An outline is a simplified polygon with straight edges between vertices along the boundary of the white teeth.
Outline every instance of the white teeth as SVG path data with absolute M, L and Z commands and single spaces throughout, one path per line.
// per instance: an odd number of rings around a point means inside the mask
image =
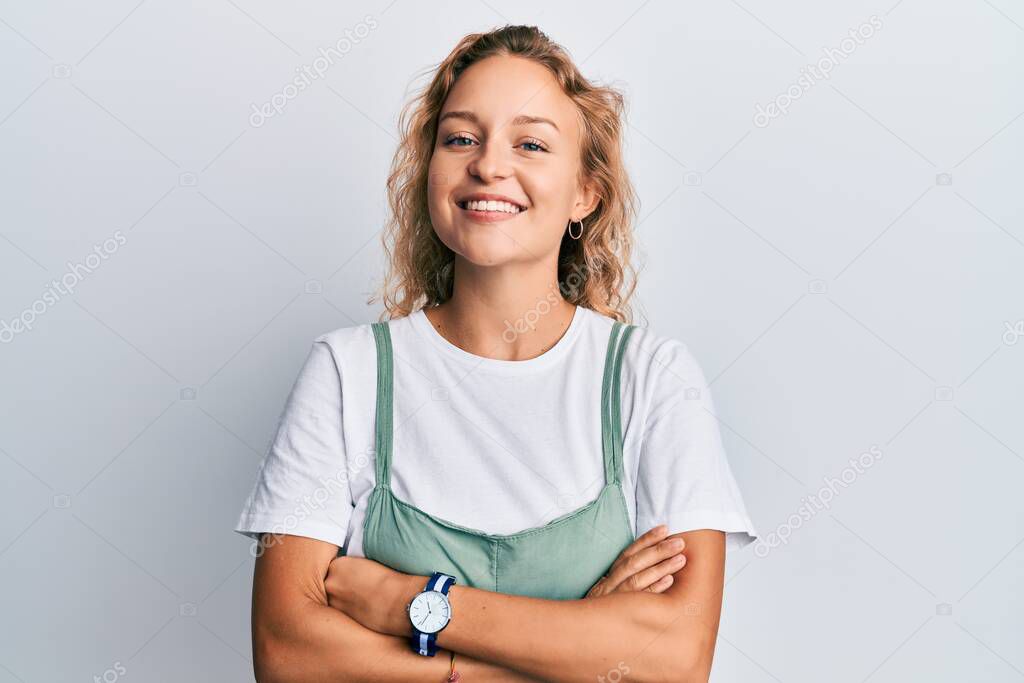
M 514 214 L 518 213 L 522 210 L 517 206 L 508 202 L 494 201 L 469 201 L 465 203 L 465 208 L 469 210 L 497 212 L 502 212 Z

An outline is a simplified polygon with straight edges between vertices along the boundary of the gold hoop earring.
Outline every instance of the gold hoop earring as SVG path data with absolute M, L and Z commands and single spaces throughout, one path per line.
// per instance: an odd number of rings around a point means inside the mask
M 573 239 L 578 239 L 582 236 L 583 227 L 582 220 L 574 222 L 579 222 L 580 229 L 579 227 L 579 233 L 573 236 L 572 229 L 572 224 L 574 221 L 570 220 L 569 228 L 568 233 L 569 231 L 569 236 Z

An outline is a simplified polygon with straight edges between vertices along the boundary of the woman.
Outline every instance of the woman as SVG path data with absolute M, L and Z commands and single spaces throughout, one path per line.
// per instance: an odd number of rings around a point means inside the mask
M 343 328 L 318 336 L 288 400 L 278 432 L 235 530 L 261 540 L 254 578 L 253 613 L 254 666 L 259 680 L 485 681 L 708 680 L 718 627 L 726 547 L 741 547 L 757 537 L 726 460 L 704 377 L 685 344 L 626 323 L 632 286 L 625 292 L 635 200 L 622 161 L 622 98 L 616 91 L 586 82 L 563 50 L 533 27 L 516 26 L 466 37 L 438 67 L 431 83 L 402 115 L 402 138 L 387 185 L 393 217 L 384 241 L 391 268 L 382 293 L 388 321 Z

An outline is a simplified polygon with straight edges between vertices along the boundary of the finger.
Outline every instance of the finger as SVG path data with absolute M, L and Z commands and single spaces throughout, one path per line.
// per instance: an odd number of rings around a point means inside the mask
M 668 578 L 674 581 L 673 574 L 683 568 L 686 563 L 685 555 L 677 554 L 649 568 L 636 573 L 616 586 L 613 590 L 617 592 L 627 592 L 647 590 Z M 669 587 L 665 585 L 663 589 Z
M 654 593 L 661 593 L 668 589 L 674 582 L 674 577 L 672 574 L 668 574 L 660 579 L 650 586 L 643 590 L 645 590 Z
M 640 536 L 624 550 L 620 554 L 620 558 L 632 556 L 641 550 L 663 539 L 668 531 L 667 525 L 662 524 L 652 528 Z
M 649 540 L 637 541 L 638 545 L 627 549 L 612 564 L 606 575 L 607 582 L 603 589 L 609 593 L 621 586 L 624 582 L 629 581 L 639 572 L 671 556 L 665 542 L 656 542 L 652 545 L 639 545 L 643 543 L 649 543 L 658 536 L 656 530 Z M 628 587 L 629 590 L 639 590 L 646 587 L 640 586 L 635 588 Z
M 595 582 L 587 593 L 587 597 L 594 597 L 607 594 L 611 591 L 611 586 L 608 575 L 604 575 Z
M 664 574 L 659 574 L 650 579 L 649 583 L 642 583 L 639 578 L 632 578 L 637 574 L 680 552 L 685 548 L 685 542 L 680 533 L 651 545 L 640 548 L 632 555 L 626 556 L 625 552 L 616 560 L 608 574 L 608 584 L 604 587 L 609 592 L 618 588 L 624 582 L 629 581 L 633 582 L 629 586 L 625 586 L 625 590 L 641 590 L 645 588 Z

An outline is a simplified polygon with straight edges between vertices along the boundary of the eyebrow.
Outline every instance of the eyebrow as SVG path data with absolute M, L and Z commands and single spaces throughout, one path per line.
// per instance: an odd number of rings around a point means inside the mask
M 551 120 L 546 118 L 527 115 L 519 115 L 512 120 L 511 125 L 543 124 L 547 124 L 553 127 L 556 131 L 560 131 L 557 125 Z M 461 110 L 455 110 L 448 112 L 441 116 L 438 122 L 439 124 L 444 121 L 450 118 L 467 120 L 475 124 L 480 125 L 479 119 L 475 113 L 471 111 Z

